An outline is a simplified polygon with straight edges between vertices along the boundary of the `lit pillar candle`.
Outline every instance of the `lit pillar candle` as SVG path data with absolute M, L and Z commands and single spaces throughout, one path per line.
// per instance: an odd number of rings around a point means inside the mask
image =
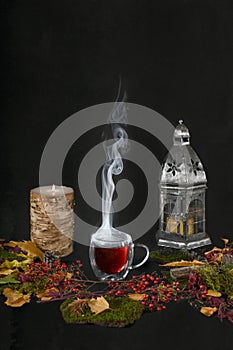
M 74 219 L 73 211 L 74 203 L 74 192 L 72 188 L 63 186 L 54 186 L 44 186 L 35 188 L 30 191 L 30 213 L 31 235 L 31 239 L 41 250 L 54 252 L 61 257 L 69 255 L 73 250 Z
M 179 225 L 177 222 L 175 218 L 172 218 L 168 217 L 167 219 L 167 223 L 166 230 L 167 232 L 178 233 L 183 236 L 184 232 L 184 224 L 183 219 L 180 219 Z M 188 220 L 187 234 L 189 235 L 194 234 L 194 219 L 191 217 L 189 217 Z

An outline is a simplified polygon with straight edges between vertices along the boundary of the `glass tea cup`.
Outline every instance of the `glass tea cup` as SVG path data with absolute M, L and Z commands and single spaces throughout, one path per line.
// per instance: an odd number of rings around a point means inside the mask
M 115 229 L 111 229 L 110 233 L 103 229 L 101 229 L 94 233 L 91 237 L 89 253 L 90 261 L 93 271 L 97 278 L 101 280 L 117 280 L 124 279 L 130 270 L 134 269 L 144 264 L 147 260 L 149 256 L 149 251 L 148 247 L 143 244 L 134 244 L 130 235 L 126 233 L 119 231 Z M 146 254 L 143 260 L 139 263 L 135 265 L 132 265 L 134 256 L 134 247 L 140 247 L 146 250 Z

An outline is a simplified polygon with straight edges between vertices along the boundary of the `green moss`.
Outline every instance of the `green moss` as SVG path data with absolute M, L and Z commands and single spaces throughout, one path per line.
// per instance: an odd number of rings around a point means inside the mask
M 170 270 L 161 270 L 161 273 L 164 277 L 165 275 L 165 277 L 170 284 L 171 284 L 175 281 L 174 280 L 171 276 L 170 274 Z M 179 280 L 179 287 L 182 289 L 186 287 L 188 283 L 188 279 L 186 280 Z
M 175 252 L 171 250 L 167 249 L 164 251 L 159 250 L 155 251 L 151 251 L 150 253 L 150 257 L 160 264 L 164 264 L 175 261 L 187 260 L 191 260 L 192 258 L 190 254 L 188 252 L 180 251 Z
M 215 291 L 220 292 L 228 296 L 233 296 L 233 274 L 231 273 L 228 265 L 216 266 L 209 265 L 204 267 L 203 267 L 198 270 L 203 280 L 209 288 Z
M 134 323 L 136 319 L 140 318 L 141 314 L 143 313 L 144 309 L 143 305 L 139 302 L 132 300 L 127 297 L 122 297 L 114 298 L 107 296 L 105 297 L 109 304 L 110 308 L 106 310 L 101 313 L 96 315 L 91 312 L 89 308 L 84 312 L 86 313 L 82 316 L 78 316 L 72 317 L 70 315 L 69 308 L 67 308 L 68 304 L 73 301 L 73 299 L 69 299 L 65 301 L 61 304 L 60 309 L 64 318 L 67 323 L 82 323 L 80 324 L 89 323 L 112 327 L 123 327 L 129 324 Z

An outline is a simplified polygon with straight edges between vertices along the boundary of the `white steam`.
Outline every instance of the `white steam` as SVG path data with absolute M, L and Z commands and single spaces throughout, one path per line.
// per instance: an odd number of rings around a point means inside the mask
M 113 137 L 115 141 L 113 144 L 109 145 L 105 142 L 104 147 L 106 154 L 106 162 L 103 168 L 102 175 L 102 224 L 101 229 L 108 230 L 105 232 L 111 232 L 112 228 L 113 209 L 112 202 L 115 186 L 113 179 L 113 175 L 118 175 L 122 172 L 123 168 L 123 163 L 121 155 L 127 151 L 128 145 L 128 136 L 125 130 L 119 124 L 126 123 L 127 117 L 127 110 L 125 102 L 116 102 L 114 106 L 113 110 L 110 115 L 108 121 L 111 125 L 112 129 Z

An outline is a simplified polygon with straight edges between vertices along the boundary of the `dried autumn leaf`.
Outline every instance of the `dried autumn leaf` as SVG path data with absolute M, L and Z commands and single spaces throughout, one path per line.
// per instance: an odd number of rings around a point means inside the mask
M 135 294 L 137 293 L 133 294 L 135 293 L 129 293 L 128 296 L 130 299 L 137 301 L 142 301 L 144 298 L 146 294 Z
M 171 267 L 180 267 L 197 266 L 202 266 L 206 265 L 202 262 L 197 260 L 189 261 L 182 260 L 180 261 L 176 261 L 168 263 L 162 265 L 160 266 Z
M 229 242 L 229 239 L 225 238 L 220 238 L 225 244 L 226 246 Z
M 222 249 L 217 247 L 214 247 L 213 249 L 209 251 L 204 253 L 204 255 L 208 255 L 212 253 L 222 252 Z
M 214 261 L 217 262 L 221 262 L 222 260 L 223 254 L 222 253 L 218 253 L 218 255 L 217 253 L 215 258 L 214 256 Z
M 58 292 L 60 291 L 56 288 L 52 288 L 44 290 L 43 290 L 36 293 L 37 298 L 38 298 L 42 301 L 48 301 L 52 299 L 53 298 L 52 294 L 51 296 L 45 295 L 48 293 L 54 291 L 54 292 Z
M 20 307 L 26 303 L 28 303 L 30 302 L 30 298 L 31 294 L 32 293 L 24 294 L 16 290 L 12 290 L 11 288 L 5 288 L 3 291 L 4 296 L 8 299 L 5 302 L 6 305 L 13 307 Z
M 70 314 L 71 317 L 80 316 L 84 315 L 87 308 L 89 299 L 85 299 L 87 298 L 83 299 L 77 299 L 68 304 L 67 308 L 65 308 L 69 310 Z
M 0 268 L 0 275 L 8 276 L 9 275 L 13 272 L 17 271 L 15 270 L 6 268 L 2 268 L 1 270 Z
M 101 297 L 93 298 L 88 301 L 88 305 L 93 313 L 96 315 L 106 310 L 107 309 L 109 309 L 109 304 L 106 299 L 102 296 Z
M 8 243 L 12 246 L 17 246 L 22 249 L 22 250 L 27 252 L 29 256 L 33 257 L 37 257 L 41 259 L 39 260 L 43 260 L 44 254 L 32 241 L 23 241 L 19 242 L 15 241 L 11 241 Z
M 212 307 L 214 308 L 210 307 L 202 307 L 200 310 L 201 313 L 208 317 L 212 316 L 218 309 L 216 308 L 218 307 Z
M 211 290 L 208 290 L 206 295 L 212 297 L 221 297 L 222 294 L 220 292 L 216 292 L 216 291 L 209 289 Z
M 66 276 L 69 280 L 70 279 L 73 277 L 73 273 L 67 272 Z

